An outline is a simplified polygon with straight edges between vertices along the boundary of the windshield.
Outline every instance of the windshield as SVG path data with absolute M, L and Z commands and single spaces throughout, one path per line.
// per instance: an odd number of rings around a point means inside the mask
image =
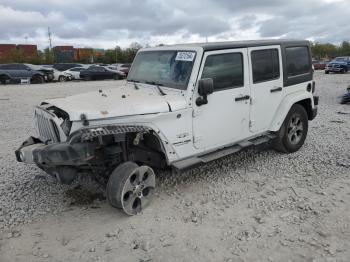
M 191 73 L 196 53 L 193 51 L 144 51 L 138 53 L 133 63 L 131 70 L 128 75 L 128 81 L 136 81 L 158 85 L 162 85 L 167 87 L 186 90 Z

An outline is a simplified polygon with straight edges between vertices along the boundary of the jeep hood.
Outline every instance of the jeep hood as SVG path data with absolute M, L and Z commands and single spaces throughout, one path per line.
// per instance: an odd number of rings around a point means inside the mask
M 128 85 L 128 86 L 101 91 L 97 91 L 61 98 L 49 99 L 45 101 L 47 103 L 63 110 L 69 114 L 71 122 L 81 120 L 81 114 L 85 114 L 88 120 L 126 116 L 146 114 L 164 113 L 167 112 L 180 110 L 186 107 L 186 100 L 180 91 L 172 91 L 166 90 L 167 95 L 163 96 L 160 95 L 156 87 L 140 87 L 136 89 L 132 86 Z

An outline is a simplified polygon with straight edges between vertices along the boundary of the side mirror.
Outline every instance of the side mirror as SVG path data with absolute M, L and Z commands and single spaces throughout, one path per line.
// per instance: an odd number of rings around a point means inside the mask
M 206 78 L 204 79 L 200 79 L 198 85 L 198 92 L 201 96 L 205 96 L 213 93 L 214 89 L 214 85 L 213 80 L 212 78 Z
M 208 95 L 213 93 L 214 89 L 214 83 L 212 78 L 206 78 L 204 79 L 200 79 L 198 83 L 198 92 L 201 97 L 198 97 L 196 101 L 196 105 L 199 106 L 203 105 L 208 103 L 207 96 Z

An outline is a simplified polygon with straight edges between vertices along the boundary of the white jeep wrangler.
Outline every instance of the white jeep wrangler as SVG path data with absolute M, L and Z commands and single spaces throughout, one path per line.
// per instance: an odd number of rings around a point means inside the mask
M 123 209 L 126 214 L 133 215 L 141 211 L 150 201 L 156 184 L 153 168 L 160 169 L 169 167 L 181 170 L 231 154 L 249 146 L 270 142 L 273 147 L 279 151 L 289 153 L 297 151 L 304 143 L 308 129 L 308 120 L 312 120 L 317 114 L 318 97 L 312 95 L 315 91 L 309 41 L 267 40 L 263 41 L 253 41 L 195 44 L 169 46 L 143 49 L 139 51 L 133 63 L 126 83 L 123 87 L 105 91 L 100 90 L 93 92 L 64 98 L 47 100 L 35 108 L 35 120 L 38 136 L 27 139 L 16 152 L 17 161 L 33 163 L 50 174 L 55 176 L 63 183 L 69 183 L 76 177 L 78 172 L 89 170 L 109 178 L 106 191 L 108 201 L 112 206 Z

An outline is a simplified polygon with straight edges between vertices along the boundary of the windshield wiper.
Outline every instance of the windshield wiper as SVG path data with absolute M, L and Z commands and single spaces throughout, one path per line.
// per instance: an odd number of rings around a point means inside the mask
M 139 88 L 136 83 L 140 83 L 140 81 L 131 79 L 126 81 L 131 82 L 135 83 L 134 84 L 135 89 L 138 90 Z
M 161 88 L 160 86 L 164 86 L 161 84 L 157 83 L 153 81 L 147 81 L 144 83 L 156 86 L 159 92 L 162 96 L 165 96 L 166 94 Z

